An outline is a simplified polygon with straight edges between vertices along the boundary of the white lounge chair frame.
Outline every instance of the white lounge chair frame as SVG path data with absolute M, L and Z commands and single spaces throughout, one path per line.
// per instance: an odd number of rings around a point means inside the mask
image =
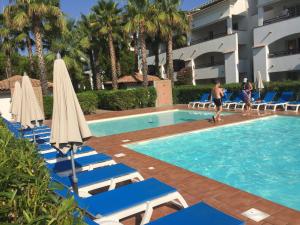
M 300 108 L 300 104 L 298 103 L 299 104 L 287 103 L 285 106 L 285 111 L 289 111 L 288 110 L 289 107 L 294 108 L 295 106 L 295 110 L 292 111 L 297 112 L 298 112 L 299 108 Z
M 78 195 L 83 198 L 89 197 L 92 196 L 89 192 L 90 191 L 98 189 L 109 186 L 109 189 L 107 190 L 111 190 L 115 189 L 117 184 L 122 182 L 131 180 L 133 182 L 143 181 L 144 179 L 140 173 L 136 171 L 127 175 L 122 176 L 109 180 L 96 183 L 78 189 Z
M 282 107 L 284 109 L 285 109 L 287 104 L 289 103 L 287 102 L 283 102 L 285 103 L 277 103 L 271 104 L 273 103 L 267 104 L 266 103 L 264 110 L 270 110 L 275 112 L 278 106 L 279 108 L 279 106 Z
M 87 171 L 95 169 L 95 168 L 107 166 L 116 164 L 116 163 L 113 159 L 102 162 L 91 164 L 78 168 L 77 167 L 75 171 L 78 172 Z M 72 169 L 68 170 L 56 173 L 60 176 L 70 176 L 72 173 Z
M 268 104 L 266 103 L 253 103 L 252 106 L 252 110 L 254 110 L 259 111 L 261 107 L 262 106 L 266 107 L 264 106 Z
M 47 160 L 45 159 L 46 162 L 50 164 L 51 164 L 64 161 L 72 159 L 71 158 L 71 156 L 65 156 L 67 157 L 63 157 L 55 158 Z M 83 157 L 97 154 L 97 152 L 93 150 L 92 151 L 84 153 L 78 153 L 74 154 L 74 159 Z
M 103 217 L 100 215 L 93 221 L 99 224 L 110 221 L 118 222 L 122 219 L 131 216 L 145 211 L 143 218 L 140 224 L 141 225 L 147 224 L 150 220 L 153 212 L 153 209 L 158 206 L 166 203 L 171 202 L 180 207 L 187 208 L 188 206 L 186 202 L 179 192 L 176 191 L 174 192 L 164 196 L 132 207 L 113 214 L 109 216 Z
M 210 101 L 206 101 L 208 102 L 198 102 L 197 105 L 198 103 L 198 108 L 206 108 L 206 106 L 208 106 L 213 103 Z

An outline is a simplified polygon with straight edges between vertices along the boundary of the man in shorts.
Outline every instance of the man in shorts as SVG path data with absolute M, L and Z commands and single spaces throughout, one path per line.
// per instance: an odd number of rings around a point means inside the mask
M 221 121 L 222 103 L 222 97 L 224 96 L 223 89 L 220 87 L 221 85 L 219 80 L 218 79 L 215 83 L 215 85 L 212 90 L 211 93 L 211 98 L 212 98 L 214 103 L 216 107 L 215 115 L 212 118 L 214 122 L 219 121 Z

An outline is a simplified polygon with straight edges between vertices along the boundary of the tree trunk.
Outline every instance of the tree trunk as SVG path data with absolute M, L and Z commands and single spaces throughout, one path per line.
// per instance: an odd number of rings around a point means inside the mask
M 40 24 L 39 22 L 35 22 L 33 29 L 35 37 L 36 45 L 36 53 L 38 57 L 38 62 L 40 74 L 40 79 L 43 96 L 48 94 L 48 87 L 46 70 L 43 52 L 43 45 L 42 36 L 40 28 Z
M 112 33 L 110 32 L 108 35 L 109 48 L 111 61 L 111 65 L 112 79 L 112 85 L 113 89 L 118 89 L 117 73 L 116 68 L 116 59 L 114 46 L 113 41 Z
M 12 68 L 11 59 L 10 55 L 6 55 L 6 74 L 7 78 L 10 78 L 12 75 Z
M 98 85 L 97 80 L 97 74 L 95 66 L 95 59 L 93 50 L 90 49 L 88 52 L 89 57 L 90 61 L 91 70 L 93 79 L 93 88 L 94 90 L 98 90 L 100 89 L 100 85 Z
M 134 64 L 135 62 L 134 67 L 134 72 L 138 73 L 139 71 L 139 53 L 138 42 L 138 38 L 136 32 L 133 37 L 134 39 Z
M 168 36 L 168 41 L 167 46 L 168 44 L 167 53 L 167 57 L 168 61 L 167 62 L 168 66 L 167 71 L 168 77 L 171 81 L 173 87 L 174 85 L 174 77 L 173 60 L 173 45 L 172 34 L 171 32 Z
M 28 33 L 28 37 L 26 37 L 26 42 L 28 53 L 28 57 L 30 64 L 30 74 L 34 74 L 34 62 L 33 57 L 32 44 Z
M 160 74 L 159 56 L 159 47 L 160 43 L 158 39 L 157 40 L 157 36 L 154 41 L 154 48 L 155 64 L 155 73 L 161 77 L 162 79 L 162 74 Z
M 116 65 L 117 75 L 119 78 L 122 74 L 121 70 L 120 57 L 121 57 L 120 54 L 120 50 L 118 46 L 117 45 L 116 52 Z
M 144 27 L 145 26 L 141 25 L 140 30 L 140 35 L 139 33 L 142 55 L 142 64 L 143 80 L 143 86 L 146 87 L 148 86 L 148 72 L 147 57 L 146 50 L 145 33 Z

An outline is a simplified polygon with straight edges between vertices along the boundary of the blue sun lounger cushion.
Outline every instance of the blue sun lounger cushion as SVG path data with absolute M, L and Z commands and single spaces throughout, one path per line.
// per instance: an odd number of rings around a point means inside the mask
M 151 178 L 146 180 L 130 184 L 111 191 L 105 192 L 91 196 L 87 198 L 81 198 L 74 194 L 75 199 L 78 205 L 78 207 L 84 210 L 90 215 L 94 218 L 98 218 L 108 216 L 112 214 L 132 207 L 167 195 L 177 191 L 176 189 L 166 184 L 165 184 L 154 178 Z M 71 193 L 66 189 L 61 190 L 54 190 L 55 193 L 62 197 L 68 197 Z
M 38 139 L 44 139 L 45 137 L 48 138 L 50 137 L 51 133 L 42 133 L 40 134 L 35 134 L 35 138 Z M 33 134 L 29 135 L 24 136 L 24 138 L 29 139 L 33 139 Z
M 71 154 L 70 150 L 67 154 L 64 154 L 58 150 L 54 152 L 51 152 L 41 155 L 45 160 L 49 160 L 62 157 L 66 157 L 71 155 Z M 77 150 L 76 154 L 82 154 L 87 153 L 93 151 L 95 151 L 95 149 L 89 146 L 83 146 Z
M 101 182 L 113 179 L 119 177 L 127 175 L 132 173 L 137 172 L 136 170 L 123 164 L 115 164 L 110 166 L 100 167 L 90 171 L 84 171 L 76 174 L 78 179 L 78 189 L 88 186 Z M 62 184 L 67 187 L 72 187 L 72 175 L 65 177 L 60 176 L 54 173 L 49 174 L 53 180 L 57 182 Z
M 104 154 L 99 153 L 94 155 L 78 158 L 74 159 L 75 164 L 75 168 L 78 169 L 83 168 L 81 167 L 88 166 L 94 164 L 112 160 L 113 159 L 109 156 Z M 51 170 L 56 173 L 61 173 L 65 171 L 68 171 L 72 169 L 71 162 L 71 160 L 68 160 L 64 161 L 51 164 L 48 164 L 46 163 L 47 168 Z
M 45 132 L 50 133 L 51 133 L 51 129 L 48 127 L 44 127 L 42 128 L 38 127 L 36 128 L 32 129 L 34 130 L 30 129 L 22 130 L 23 135 L 32 135 L 32 131 L 33 132 L 37 134 L 42 133 L 47 133 Z
M 38 151 L 43 151 L 52 149 L 53 147 L 51 144 L 47 143 L 40 143 L 42 144 L 38 144 L 37 147 Z
M 197 204 L 184 209 L 149 223 L 146 225 L 244 225 L 244 222 L 222 212 L 217 209 L 212 207 L 204 202 L 201 202 Z

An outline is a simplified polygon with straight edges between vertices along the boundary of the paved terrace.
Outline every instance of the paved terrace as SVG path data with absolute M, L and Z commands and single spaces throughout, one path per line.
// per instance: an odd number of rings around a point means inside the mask
M 121 140 L 131 140 L 128 143 L 186 132 L 211 127 L 254 119 L 259 117 L 257 114 L 247 117 L 241 115 L 241 113 L 237 113 L 232 115 L 226 116 L 226 120 L 215 125 L 207 121 L 197 121 L 163 127 L 103 137 L 94 137 L 89 140 L 88 144 L 94 147 L 99 152 L 104 152 L 112 156 L 119 153 L 123 153 L 127 156 L 119 158 L 113 157 L 117 162 L 121 162 L 138 169 L 145 178 L 154 177 L 170 185 L 176 187 L 190 205 L 200 201 L 204 201 L 221 210 L 235 217 L 246 221 L 246 225 L 300 225 L 300 212 L 283 206 L 246 192 L 197 174 L 136 152 L 121 146 L 124 144 Z M 153 112 L 171 109 L 187 109 L 187 107 L 182 105 L 165 108 L 152 108 L 115 112 L 106 112 L 99 114 L 88 116 L 87 120 L 93 120 L 144 113 Z M 258 223 L 244 217 L 241 213 L 251 208 L 255 208 L 264 211 L 272 216 Z M 155 209 L 152 220 L 179 210 L 168 205 L 164 205 Z M 125 225 L 136 225 L 141 220 L 140 216 L 136 216 L 127 218 L 122 221 Z M 288 113 L 280 112 L 278 114 L 298 115 L 295 113 Z M 259 116 L 265 116 L 272 115 L 272 113 L 266 113 Z M 154 167 L 154 170 L 149 170 L 149 167 Z

